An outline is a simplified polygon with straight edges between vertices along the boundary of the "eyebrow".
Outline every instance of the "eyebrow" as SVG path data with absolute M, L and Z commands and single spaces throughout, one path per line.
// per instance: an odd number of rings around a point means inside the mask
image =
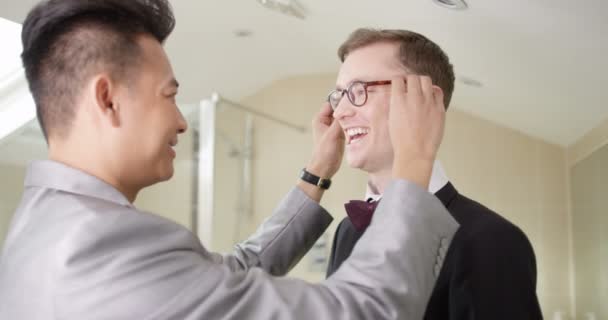
M 358 78 L 354 78 L 356 79 L 353 79 L 346 84 L 346 88 L 342 88 L 342 87 L 338 85 L 337 84 L 335 89 L 340 90 L 345 90 L 347 88 L 354 82 L 360 81 L 361 82 L 365 82 L 365 81 Z

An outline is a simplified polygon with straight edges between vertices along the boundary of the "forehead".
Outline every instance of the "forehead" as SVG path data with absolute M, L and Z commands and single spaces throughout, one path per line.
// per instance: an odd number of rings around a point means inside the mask
M 349 53 L 344 62 L 340 68 L 337 81 L 337 85 L 342 86 L 346 85 L 354 80 L 362 80 L 366 81 L 379 80 L 387 80 L 394 76 L 403 74 L 405 70 L 399 61 L 398 56 L 399 45 L 396 43 L 380 42 L 356 49 Z
M 138 43 L 141 49 L 140 53 L 141 55 L 141 63 L 148 71 L 152 71 L 159 74 L 159 75 L 172 76 L 173 72 L 172 67 L 169 60 L 163 47 L 157 40 L 152 37 L 148 36 L 142 36 L 138 38 Z

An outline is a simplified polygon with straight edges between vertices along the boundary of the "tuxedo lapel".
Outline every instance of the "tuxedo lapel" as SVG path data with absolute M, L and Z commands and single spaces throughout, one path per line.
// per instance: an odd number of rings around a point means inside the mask
M 458 196 L 458 192 L 453 185 L 449 182 L 445 185 L 445 186 L 435 193 L 435 195 L 443 204 L 448 210 L 449 211 L 451 205 L 454 199 Z M 454 214 L 450 212 L 452 215 Z

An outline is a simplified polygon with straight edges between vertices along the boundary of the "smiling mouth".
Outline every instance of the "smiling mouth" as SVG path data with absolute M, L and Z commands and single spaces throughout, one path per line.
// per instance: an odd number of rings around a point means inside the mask
M 172 141 L 168 144 L 170 148 L 170 151 L 171 149 L 173 155 L 175 156 L 176 155 L 176 151 L 175 149 L 177 145 L 178 142 L 176 141 Z
M 370 131 L 370 128 L 356 127 L 354 128 L 350 128 L 346 130 L 345 129 L 345 133 L 347 138 L 347 144 L 349 145 L 357 142 L 364 138 Z

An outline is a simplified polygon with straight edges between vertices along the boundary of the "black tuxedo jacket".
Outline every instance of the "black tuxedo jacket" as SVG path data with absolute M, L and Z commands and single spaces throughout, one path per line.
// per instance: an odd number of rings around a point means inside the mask
M 452 241 L 437 279 L 436 285 L 428 303 L 424 320 L 471 320 L 475 319 L 490 320 L 530 320 L 543 319 L 536 294 L 536 262 L 532 246 L 526 236 L 519 228 L 486 207 L 458 193 L 450 182 L 435 194 L 461 226 Z M 354 246 L 363 233 L 356 230 L 347 216 L 340 224 L 336 232 L 328 267 L 327 276 L 331 275 L 350 254 Z

